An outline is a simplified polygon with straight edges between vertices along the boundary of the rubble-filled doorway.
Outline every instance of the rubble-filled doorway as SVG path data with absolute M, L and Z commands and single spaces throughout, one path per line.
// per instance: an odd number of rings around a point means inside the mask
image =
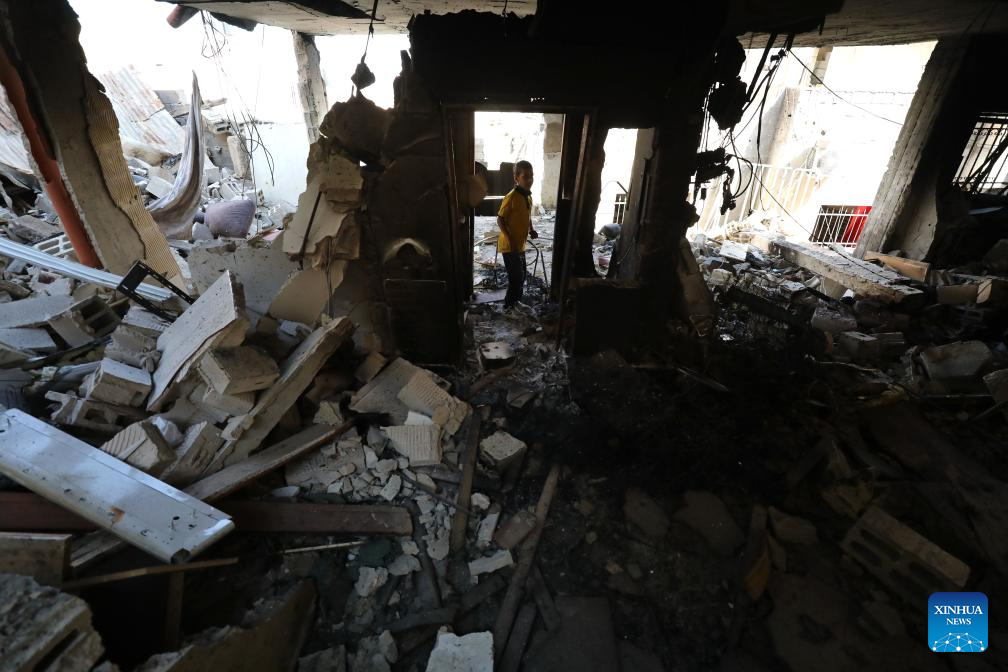
M 532 112 L 511 112 L 477 111 L 475 115 L 473 150 L 476 174 L 482 177 L 486 185 L 486 196 L 475 209 L 473 220 L 473 286 L 479 300 L 502 302 L 507 283 L 507 276 L 497 244 L 498 238 L 497 214 L 504 197 L 515 187 L 514 164 L 522 159 L 532 164 L 534 176 L 531 192 L 533 202 L 532 225 L 540 237 L 526 241 L 527 278 L 525 295 L 535 302 L 545 300 L 553 259 L 553 237 L 559 184 L 563 126 L 563 115 Z

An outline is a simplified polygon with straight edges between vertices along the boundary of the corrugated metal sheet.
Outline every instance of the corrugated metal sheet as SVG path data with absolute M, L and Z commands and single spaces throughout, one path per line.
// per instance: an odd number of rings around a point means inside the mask
M 103 85 L 116 113 L 120 126 L 120 135 L 176 155 L 182 152 L 185 138 L 184 129 L 176 122 L 155 93 L 140 77 L 139 73 L 130 65 L 117 71 L 101 74 L 96 76 Z
M 136 70 L 129 66 L 118 71 L 98 76 L 111 102 L 120 126 L 120 135 L 135 141 L 147 144 L 170 154 L 179 154 L 183 151 L 185 136 L 184 128 L 178 124 L 155 93 L 142 80 Z M 4 90 L 0 86 L 0 164 L 6 165 L 22 175 L 21 183 L 34 174 L 34 166 L 23 138 L 23 132 Z M 15 178 L 6 170 L 8 177 Z

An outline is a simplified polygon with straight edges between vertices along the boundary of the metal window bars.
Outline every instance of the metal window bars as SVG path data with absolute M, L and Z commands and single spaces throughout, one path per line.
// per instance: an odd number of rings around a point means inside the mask
M 834 243 L 849 248 L 856 247 L 864 228 L 871 206 L 845 205 L 821 205 L 812 233 L 808 241 L 827 246 Z
M 732 222 L 741 221 L 757 210 L 773 214 L 790 221 L 815 193 L 822 181 L 823 176 L 819 170 L 762 164 L 756 164 L 754 168 L 756 180 L 751 178 L 748 167 L 744 167 L 740 176 L 743 184 L 749 183 L 748 189 L 738 198 L 736 208 L 720 214 L 722 176 L 706 186 L 707 197 L 697 225 L 699 231 L 706 232 L 721 228 Z
M 975 194 L 982 193 L 1004 194 L 1008 189 L 1008 113 L 996 112 L 986 112 L 979 115 L 963 152 L 961 163 L 952 182 L 966 192 Z

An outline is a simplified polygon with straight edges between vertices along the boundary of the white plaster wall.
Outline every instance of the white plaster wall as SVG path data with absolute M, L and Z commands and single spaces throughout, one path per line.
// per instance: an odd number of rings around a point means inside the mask
M 602 192 L 595 220 L 596 230 L 613 221 L 614 207 L 616 195 L 624 192 L 618 182 L 624 187 L 629 188 L 637 136 L 637 129 L 613 128 L 609 130 L 604 146 L 605 160 L 602 172 Z

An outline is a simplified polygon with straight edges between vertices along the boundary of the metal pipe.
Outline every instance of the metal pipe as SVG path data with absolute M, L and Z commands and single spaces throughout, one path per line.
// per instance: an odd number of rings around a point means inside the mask
M 92 268 L 98 268 L 102 265 L 87 233 L 78 211 L 63 181 L 59 166 L 30 109 L 22 79 L 10 60 L 4 48 L 0 45 L 0 82 L 4 87 L 28 141 L 32 155 L 41 172 L 46 191 L 60 219 L 62 225 L 81 263 Z

